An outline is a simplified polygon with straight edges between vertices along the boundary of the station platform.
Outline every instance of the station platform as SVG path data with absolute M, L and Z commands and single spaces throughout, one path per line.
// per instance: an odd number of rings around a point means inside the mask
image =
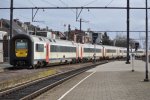
M 112 62 L 102 65 L 100 65 L 74 78 L 69 80 L 70 81 L 65 82 L 61 85 L 51 90 L 37 98 L 35 99 L 38 100 L 42 100 L 40 99 L 49 100 L 150 100 L 150 82 L 143 82 L 143 81 L 145 78 L 145 62 L 144 62 L 140 60 L 135 60 L 133 63 L 135 72 L 130 71 L 132 70 L 132 63 L 130 64 L 125 64 L 125 61 L 116 61 Z
M 11 65 L 7 62 L 4 63 L 0 63 L 0 72 L 4 72 L 5 70 L 6 69 L 14 66 Z

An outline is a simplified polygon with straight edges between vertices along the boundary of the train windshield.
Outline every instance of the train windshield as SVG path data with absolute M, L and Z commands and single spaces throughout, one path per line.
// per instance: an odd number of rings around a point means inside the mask
M 27 49 L 28 48 L 28 44 L 27 40 L 23 39 L 17 39 L 15 43 L 16 49 Z

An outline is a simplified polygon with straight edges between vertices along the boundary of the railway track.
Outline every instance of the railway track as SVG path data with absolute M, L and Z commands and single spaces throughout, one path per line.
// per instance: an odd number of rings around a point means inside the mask
M 32 99 L 43 93 L 52 88 L 55 86 L 56 86 L 69 79 L 75 76 L 92 68 L 98 65 L 106 63 L 107 62 L 102 62 L 98 64 L 95 64 L 81 68 L 69 71 L 68 72 L 62 73 L 49 77 L 38 80 L 22 85 L 19 86 L 2 92 L 0 92 L 0 100 L 27 100 Z

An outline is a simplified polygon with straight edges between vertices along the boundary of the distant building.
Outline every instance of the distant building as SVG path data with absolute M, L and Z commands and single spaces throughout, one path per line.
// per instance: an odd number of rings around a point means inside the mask
M 65 38 L 64 34 L 58 31 L 29 31 L 27 32 L 31 35 L 34 35 L 41 36 L 53 39 L 61 39 L 65 40 Z
M 31 35 L 34 35 L 41 36 L 49 38 L 56 39 L 56 34 L 54 32 L 46 31 L 39 31 L 33 32 L 35 31 L 29 31 L 30 36 Z
M 1 42 L 3 42 L 3 53 L 4 61 L 8 61 L 8 42 L 10 31 L 10 21 L 6 19 L 0 19 L 0 28 L 1 34 L 0 32 L 0 37 L 3 37 L 3 39 L 1 39 Z M 13 36 L 17 34 L 27 34 L 26 30 L 24 29 L 25 27 L 28 28 L 24 25 L 22 24 L 24 23 L 21 23 L 18 19 L 14 19 L 13 24 L 13 32 L 12 36 Z M 8 33 L 6 34 L 2 36 L 2 34 L 5 34 L 3 33 Z M 24 28 L 21 27 L 23 26 Z M 0 48 L 1 50 L 1 46 Z M 0 56 L 1 58 L 1 54 Z
M 48 29 L 48 27 L 44 28 L 41 28 L 38 26 L 33 25 L 29 22 L 24 22 L 24 23 L 20 21 L 18 20 L 20 19 L 14 19 L 13 22 L 13 32 L 12 36 L 16 35 L 17 34 L 29 34 L 41 36 L 54 39 L 66 39 L 65 35 L 61 32 L 57 31 L 52 31 L 52 29 Z M 3 38 L 4 39 L 0 41 L 3 41 L 4 57 L 4 58 L 8 58 L 8 42 L 10 31 L 10 21 L 6 19 L 0 19 L 0 31 L 3 31 L 7 33 Z M 1 38 L 1 33 L 0 36 Z M 1 49 L 1 45 L 0 47 Z
M 8 46 L 7 42 L 8 43 L 6 39 L 5 39 L 7 36 L 8 35 L 7 32 L 3 31 L 0 31 L 0 63 L 4 61 L 7 61 L 8 59 L 8 50 L 5 49 L 9 49 L 6 47 Z
M 92 44 L 94 42 L 97 44 L 101 44 L 102 40 L 103 33 L 100 33 L 91 31 L 89 32 L 89 36 L 92 40 Z
M 16 20 L 14 20 L 13 23 L 13 32 L 12 36 L 13 36 L 17 34 L 27 34 L 26 30 L 20 26 L 22 24 Z M 0 31 L 4 31 L 8 33 L 9 35 L 10 33 L 10 21 L 6 19 L 0 19 Z
M 74 41 L 78 43 L 90 43 L 91 41 L 91 39 L 86 32 L 75 29 L 76 30 L 72 30 L 69 32 L 65 32 L 65 34 L 68 40 L 70 41 Z
M 32 32 L 40 31 L 42 29 L 38 26 L 33 25 L 29 22 L 24 22 L 24 26 L 25 24 L 27 27 L 27 33 Z M 44 31 L 45 31 L 45 30 L 44 29 Z

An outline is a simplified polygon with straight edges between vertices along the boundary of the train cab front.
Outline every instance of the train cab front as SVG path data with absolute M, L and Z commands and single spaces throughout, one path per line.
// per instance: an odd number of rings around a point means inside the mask
M 31 66 L 32 64 L 32 58 L 31 54 L 32 50 L 31 50 L 32 48 L 31 43 L 32 45 L 31 38 L 30 40 L 29 36 L 19 35 L 17 36 L 13 36 L 15 37 L 11 40 L 10 41 L 10 64 L 14 66 Z

